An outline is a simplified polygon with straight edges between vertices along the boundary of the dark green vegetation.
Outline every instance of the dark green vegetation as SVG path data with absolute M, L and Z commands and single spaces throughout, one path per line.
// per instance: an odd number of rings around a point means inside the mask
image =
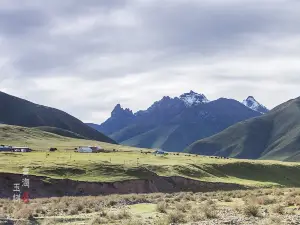
M 62 111 L 33 103 L 4 93 L 0 91 L 0 123 L 28 127 L 38 127 L 43 126 L 59 128 L 65 130 L 72 132 L 72 136 L 78 136 L 83 137 L 87 139 L 91 139 L 111 143 L 116 143 L 112 139 L 95 130 L 74 117 Z M 46 128 L 51 132 L 57 133 L 57 132 L 61 135 L 66 132 L 58 129 L 56 130 L 53 128 Z M 67 136 L 71 135 L 69 132 Z
M 186 152 L 208 155 L 226 156 L 239 158 L 260 159 L 273 159 L 287 161 L 300 161 L 300 98 L 291 100 L 275 108 L 268 113 L 262 116 L 238 123 L 232 126 L 220 133 L 211 137 L 198 141 L 194 143 L 186 149 Z
M 222 98 L 208 103 L 201 103 L 191 106 L 186 106 L 183 101 L 178 98 L 163 97 L 163 99 L 154 103 L 147 111 L 140 111 L 133 115 L 129 109 L 122 109 L 119 104 L 114 109 L 110 118 L 100 126 L 91 125 L 102 131 L 118 142 L 124 145 L 149 148 L 161 148 L 167 151 L 180 152 L 185 148 L 195 141 L 215 134 L 240 121 L 261 115 L 260 113 L 252 110 L 235 100 Z

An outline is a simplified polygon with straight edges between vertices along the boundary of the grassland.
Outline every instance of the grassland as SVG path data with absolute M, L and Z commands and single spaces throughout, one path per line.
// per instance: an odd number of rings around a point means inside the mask
M 72 225 L 83 224 L 97 225 L 101 224 L 110 225 L 116 224 L 129 225 L 146 225 L 150 224 L 157 225 L 182 224 L 187 225 L 209 224 L 213 225 L 224 224 L 269 225 L 292 224 L 298 224 L 300 221 L 300 189 L 274 189 L 255 190 L 201 193 L 179 193 L 167 194 L 161 193 L 137 195 L 116 195 L 92 197 L 70 197 L 39 199 L 32 199 L 29 204 L 18 203 L 4 199 L 0 200 L 0 218 L 8 223 L 13 222 L 16 224 L 41 224 L 45 225 L 56 224 L 74 224 Z
M 19 153 L 0 153 L 0 172 L 21 173 L 24 167 L 30 168 L 30 175 L 37 175 L 46 176 L 54 178 L 65 178 L 82 181 L 97 181 L 95 182 L 127 180 L 130 179 L 147 178 L 148 173 L 145 172 L 145 168 L 161 176 L 172 176 L 176 175 L 204 181 L 237 183 L 245 185 L 256 186 L 280 186 L 295 187 L 300 186 L 300 181 L 298 177 L 300 173 L 300 166 L 297 164 L 268 161 L 244 161 L 232 159 L 219 159 L 206 157 L 183 155 L 185 154 L 162 156 L 156 156 L 152 154 L 144 154 L 135 151 L 129 152 L 124 151 L 104 153 L 76 153 L 71 150 L 66 150 L 53 153 L 43 152 Z
M 294 163 L 287 163 L 275 161 L 259 161 L 213 158 L 205 156 L 172 153 L 166 156 L 156 156 L 150 153 L 146 155 L 140 152 L 149 152 L 149 149 L 142 149 L 79 139 L 73 139 L 42 131 L 37 129 L 11 126 L 0 125 L 0 130 L 1 144 L 20 145 L 27 145 L 36 151 L 29 153 L 0 153 L 0 172 L 21 173 L 24 167 L 30 168 L 30 174 L 62 179 L 66 178 L 81 181 L 110 182 L 124 180 L 143 178 L 147 178 L 150 173 L 144 171 L 150 171 L 162 176 L 173 176 L 175 175 L 203 181 L 235 183 L 252 186 L 271 186 L 300 187 L 300 182 L 299 178 L 300 170 L 300 164 Z M 106 153 L 75 153 L 74 148 L 81 145 L 99 145 L 105 148 Z M 57 147 L 59 151 L 52 153 L 47 151 L 51 147 Z

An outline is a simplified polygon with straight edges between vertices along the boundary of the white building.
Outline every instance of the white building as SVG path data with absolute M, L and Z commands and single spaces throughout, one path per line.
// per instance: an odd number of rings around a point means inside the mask
M 85 153 L 95 153 L 100 152 L 104 150 L 102 147 L 96 146 L 82 146 L 78 148 L 78 152 Z

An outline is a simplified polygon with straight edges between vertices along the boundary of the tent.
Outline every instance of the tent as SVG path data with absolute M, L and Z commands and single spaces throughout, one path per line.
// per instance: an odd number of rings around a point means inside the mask
M 92 148 L 88 147 L 79 147 L 78 150 L 78 152 L 83 153 L 92 153 L 93 152 Z

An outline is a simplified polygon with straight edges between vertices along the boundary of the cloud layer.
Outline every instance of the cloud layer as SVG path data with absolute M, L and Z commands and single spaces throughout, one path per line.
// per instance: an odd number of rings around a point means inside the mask
M 108 117 L 115 104 L 119 103 L 134 110 L 147 108 L 151 103 L 165 95 L 177 96 L 192 89 L 197 92 L 204 93 L 210 99 L 225 97 L 241 100 L 252 94 L 261 102 L 270 108 L 287 100 L 298 96 L 298 88 L 300 84 L 300 25 L 300 2 L 296 0 L 181 0 L 64 0 L 41 1 L 35 0 L 5 0 L 0 2 L 0 90 L 42 104 L 62 109 L 87 122 L 102 122 Z

